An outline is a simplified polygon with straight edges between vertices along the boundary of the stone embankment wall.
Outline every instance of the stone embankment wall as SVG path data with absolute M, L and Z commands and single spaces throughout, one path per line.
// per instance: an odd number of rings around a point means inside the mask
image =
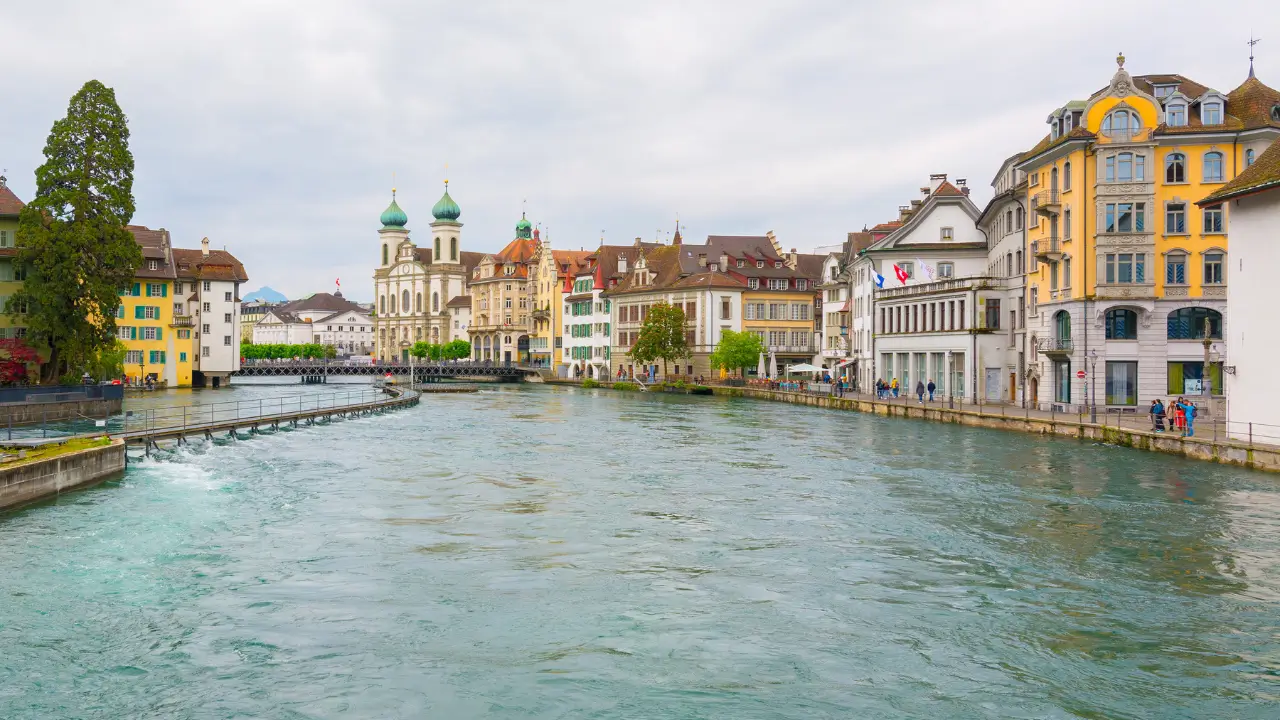
M 87 449 L 43 460 L 0 467 L 0 510 L 21 506 L 100 482 L 122 474 L 125 469 L 125 446 L 122 440 L 116 439 L 109 445 Z
M 66 402 L 31 403 L 0 403 L 0 428 L 11 426 L 37 425 L 43 422 L 49 422 L 87 418 L 102 419 L 109 414 L 113 415 L 121 413 L 122 399 L 109 400 L 86 400 Z
M 1280 447 L 1251 445 L 1232 441 L 1179 436 L 1173 433 L 1160 433 L 1081 422 L 1070 415 L 1047 418 L 1019 414 L 1020 409 L 1011 407 L 1003 414 L 966 409 L 883 402 L 860 398 L 842 398 L 804 393 L 768 390 L 746 387 L 730 387 L 712 386 L 714 395 L 776 401 L 839 410 L 864 412 L 890 417 L 917 419 L 1094 441 L 1260 470 L 1280 472 Z M 556 381 L 552 384 L 578 386 L 578 382 Z

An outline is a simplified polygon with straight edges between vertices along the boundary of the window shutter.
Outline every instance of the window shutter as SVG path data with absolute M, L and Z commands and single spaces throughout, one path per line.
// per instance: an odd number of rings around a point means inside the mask
M 167 289 L 168 287 L 167 283 L 161 285 L 162 290 L 161 295 L 161 297 L 167 297 Z
M 162 328 L 156 328 L 156 335 L 155 339 L 158 340 L 164 339 L 162 337 Z
M 143 319 L 144 315 L 144 310 L 143 306 L 135 306 L 135 319 Z
M 130 327 L 130 340 L 137 340 L 137 327 Z
M 141 295 L 141 287 L 140 283 L 133 283 L 131 295 L 136 297 Z

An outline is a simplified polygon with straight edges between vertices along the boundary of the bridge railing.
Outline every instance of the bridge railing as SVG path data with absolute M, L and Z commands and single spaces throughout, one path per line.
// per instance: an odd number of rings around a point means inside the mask
M 253 422 L 291 416 L 297 414 L 329 410 L 340 411 L 378 402 L 388 398 L 382 389 L 353 389 L 335 393 L 285 396 L 195 405 L 171 406 L 126 412 L 120 434 L 131 435 L 186 429 L 198 430 L 200 427 L 235 421 Z

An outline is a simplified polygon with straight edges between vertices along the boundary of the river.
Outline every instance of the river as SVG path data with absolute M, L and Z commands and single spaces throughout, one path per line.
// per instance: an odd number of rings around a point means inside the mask
M 0 718 L 1274 718 L 1280 715 L 1280 483 L 1270 475 L 1097 444 L 747 400 L 504 385 L 469 395 L 428 395 L 418 408 L 173 451 L 133 463 L 122 481 L 0 516 Z M 324 392 L 321 388 L 241 387 L 229 391 L 156 395 L 138 406 Z

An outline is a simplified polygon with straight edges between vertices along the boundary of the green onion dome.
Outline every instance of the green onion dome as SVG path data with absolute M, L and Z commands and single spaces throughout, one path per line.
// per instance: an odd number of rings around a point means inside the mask
M 395 199 L 395 189 L 393 189 L 393 198 L 391 203 L 381 215 L 380 220 L 385 228 L 403 228 L 407 223 L 407 216 L 403 210 L 399 207 Z
M 518 238 L 531 238 L 532 225 L 526 218 L 524 213 L 522 211 L 522 217 L 516 226 L 516 233 Z
M 446 179 L 445 184 L 445 191 L 443 195 L 433 208 L 432 213 L 435 219 L 439 221 L 456 221 L 460 216 L 460 208 L 448 193 L 448 182 Z

